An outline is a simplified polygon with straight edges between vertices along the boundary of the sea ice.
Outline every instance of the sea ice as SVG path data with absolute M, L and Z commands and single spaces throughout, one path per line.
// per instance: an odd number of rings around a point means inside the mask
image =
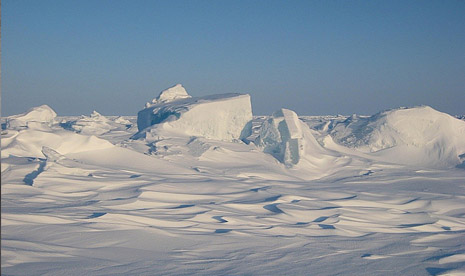
M 104 116 L 97 112 L 98 111 L 93 111 L 90 116 L 83 116 L 71 124 L 71 128 L 75 131 L 82 134 L 87 135 L 99 135 L 107 132 L 117 127 L 111 125 L 112 122 Z
M 324 155 L 327 153 L 316 140 L 308 126 L 300 120 L 295 112 L 287 109 L 280 109 L 274 113 L 270 118 L 263 123 L 259 135 L 255 140 L 255 144 L 262 148 L 264 152 L 271 154 L 279 161 L 289 166 L 298 164 L 302 158 L 310 159 L 318 155 Z
M 198 136 L 216 140 L 232 141 L 240 139 L 248 124 L 252 119 L 252 110 L 249 94 L 223 94 L 200 97 L 192 97 L 183 93 L 184 89 L 182 86 L 178 85 L 170 89 L 163 91 L 160 96 L 145 108 L 138 113 L 137 123 L 140 134 L 145 134 L 149 132 L 153 135 L 160 135 L 160 132 L 170 132 L 179 135 Z
M 27 127 L 39 127 L 43 125 L 49 125 L 53 122 L 57 115 L 54 110 L 47 105 L 43 105 L 36 107 L 32 108 L 26 112 L 21 114 L 10 116 L 7 118 L 6 123 L 8 128 Z
M 180 84 L 178 84 L 161 92 L 158 97 L 154 98 L 151 102 L 146 103 L 146 108 L 156 104 L 164 103 L 180 99 L 191 98 L 191 97 L 187 92 L 184 87 Z
M 442 147 L 460 146 L 465 137 L 459 130 L 463 125 L 429 110 L 413 109 L 411 115 L 395 112 L 369 119 L 355 116 L 345 122 L 343 116 L 300 118 L 292 111 L 283 109 L 274 113 L 272 117 L 255 117 L 251 123 L 253 134 L 247 127 L 248 140 L 268 148 L 275 156 L 265 153 L 253 143 L 231 143 L 188 134 L 190 127 L 205 128 L 200 133 L 218 134 L 213 137 L 229 137 L 215 128 L 236 129 L 236 137 L 247 120 L 250 109 L 241 105 L 251 104 L 247 95 L 187 98 L 154 104 L 147 115 L 151 121 L 155 109 L 181 115 L 149 127 L 147 136 L 170 135 L 156 141 L 129 139 L 138 130 L 128 126 L 136 117 L 103 118 L 95 113 L 89 117 L 62 117 L 57 120 L 29 118 L 29 122 L 43 121 L 14 128 L 6 125 L 1 134 L 2 226 L 1 270 L 6 275 L 198 275 L 308 275 L 310 270 L 314 275 L 463 275 L 465 246 L 464 189 L 465 170 L 452 168 L 429 169 L 400 163 L 412 157 L 412 149 L 441 151 Z M 96 137 L 76 134 L 70 126 L 77 121 L 92 123 L 119 126 L 103 134 L 94 127 Z M 222 122 L 234 115 L 241 116 L 243 123 Z M 231 114 L 215 121 L 215 117 L 229 108 Z M 398 160 L 387 154 L 394 149 Z M 186 127 L 171 124 L 184 121 Z M 276 159 L 287 160 L 287 166 Z M 334 143 L 329 132 L 339 144 Z M 337 140 L 345 135 L 349 138 Z

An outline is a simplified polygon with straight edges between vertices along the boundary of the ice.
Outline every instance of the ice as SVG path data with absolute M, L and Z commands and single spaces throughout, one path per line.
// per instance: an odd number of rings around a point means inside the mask
M 114 121 L 115 123 L 124 125 L 129 126 L 131 126 L 132 123 L 128 120 L 121 116 L 117 117 Z
M 343 122 L 335 124 L 330 132 L 333 139 L 338 143 L 347 147 L 354 148 L 360 151 L 393 163 L 435 167 L 454 166 L 462 164 L 461 156 L 465 153 L 465 122 L 427 106 L 395 109 L 378 113 L 370 117 L 361 117 L 354 115 Z
M 181 99 L 174 97 L 169 101 L 160 102 L 157 100 L 155 104 L 139 111 L 137 121 L 139 132 L 145 135 L 148 131 L 152 135 L 161 135 L 160 133 L 170 132 L 179 135 L 198 136 L 210 139 L 229 141 L 239 140 L 249 122 L 252 120 L 252 112 L 250 98 L 249 94 L 220 94 L 201 97 L 185 98 Z M 175 86 L 177 92 L 179 87 Z
M 192 98 L 191 97 L 187 92 L 184 87 L 180 84 L 178 84 L 161 92 L 158 97 L 154 98 L 151 102 L 146 104 L 146 108 L 147 108 L 153 105 L 163 103 L 169 102 L 175 100 L 181 99 Z
M 71 128 L 78 133 L 86 135 L 99 135 L 105 133 L 117 127 L 113 126 L 111 121 L 96 111 L 93 111 L 90 116 L 82 116 L 77 120 L 71 123 Z
M 262 148 L 264 152 L 271 154 L 279 161 L 289 166 L 297 165 L 303 158 L 310 162 L 315 158 L 322 159 L 326 155 L 331 158 L 329 153 L 318 143 L 308 126 L 300 120 L 295 112 L 287 109 L 280 109 L 274 113 L 271 117 L 264 122 L 262 126 L 259 134 L 254 143 Z
M 455 147 L 457 155 L 465 136 L 459 131 L 462 124 L 427 108 L 394 110 L 371 117 L 317 116 L 299 117 L 292 110 L 280 109 L 271 116 L 254 117 L 241 132 L 251 143 L 214 139 L 188 134 L 187 128 L 171 124 L 182 120 L 196 127 L 207 127 L 200 133 L 215 133 L 210 128 L 220 128 L 228 123 L 211 120 L 230 105 L 234 114 L 249 100 L 246 96 L 179 99 L 153 105 L 151 111 L 157 108 L 181 115 L 146 128 L 146 139 L 130 139 L 138 130 L 134 127 L 125 127 L 136 120 L 135 116 L 116 117 L 94 114 L 78 117 L 58 117 L 52 120 L 15 127 L 6 124 L 1 133 L 2 274 L 10 275 L 309 275 L 375 275 L 463 275 L 465 244 L 464 190 L 465 170 L 435 164 L 444 155 L 425 155 L 429 149 L 447 155 L 445 149 Z M 409 165 L 405 160 L 416 161 L 420 157 L 434 163 L 424 166 L 417 162 Z M 106 124 L 112 128 L 103 132 L 97 126 Z M 80 135 L 72 126 L 82 126 Z M 236 124 L 226 129 L 239 129 Z M 415 150 L 424 155 L 414 156 Z
M 76 119 L 70 120 L 63 120 L 60 124 L 63 128 L 74 131 L 74 132 L 85 135 L 102 135 L 109 132 L 111 130 L 116 130 L 120 131 L 128 128 L 132 126 L 132 123 L 128 120 L 121 117 L 122 116 L 111 119 L 101 114 L 96 111 L 94 111 L 88 116 L 83 115 Z
M 299 120 L 297 116 L 293 111 L 285 109 L 281 109 L 273 114 L 272 117 L 265 121 L 260 133 L 256 141 L 257 145 L 263 148 L 264 152 L 269 153 L 281 162 L 287 165 L 294 165 L 298 163 L 303 152 L 303 148 L 302 133 Z
M 32 108 L 24 113 L 7 117 L 6 123 L 9 128 L 26 127 L 40 127 L 43 125 L 49 125 L 53 122 L 57 115 L 53 109 L 46 105 L 42 105 L 37 107 Z

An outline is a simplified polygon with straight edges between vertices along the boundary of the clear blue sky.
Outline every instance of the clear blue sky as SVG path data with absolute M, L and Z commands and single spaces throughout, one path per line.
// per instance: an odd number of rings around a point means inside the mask
M 372 114 L 384 109 L 425 104 L 444 112 L 455 114 L 465 114 L 465 1 L 408 1 L 368 1 L 289 1 L 255 0 L 241 1 L 111 0 L 2 0 L 2 116 L 20 113 L 34 106 L 48 104 L 60 115 L 90 114 L 94 109 L 105 115 L 134 115 L 162 90 L 181 82 L 192 96 L 235 92 L 251 94 L 254 115 L 267 115 L 281 107 L 292 109 L 300 115 L 345 114 Z

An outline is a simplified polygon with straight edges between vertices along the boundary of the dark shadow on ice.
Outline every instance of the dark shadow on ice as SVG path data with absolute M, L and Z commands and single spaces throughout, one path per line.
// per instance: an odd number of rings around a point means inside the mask
M 256 192 L 260 191 L 264 191 L 270 188 L 268 187 L 270 186 L 263 186 L 265 187 L 253 188 L 248 191 Z
M 330 206 L 326 207 L 323 207 L 318 210 L 324 210 L 337 209 L 342 207 L 339 206 Z
M 322 224 L 318 224 L 319 227 L 323 229 L 337 229 L 332 225 Z
M 318 218 L 313 221 L 314 222 L 322 222 L 326 220 L 327 219 L 329 218 L 326 216 L 322 216 Z
M 264 202 L 271 202 L 275 201 L 281 197 L 281 195 L 276 195 L 278 196 L 274 196 L 264 199 Z
M 102 216 L 108 213 L 104 212 L 94 212 L 93 214 L 87 217 L 88 219 L 101 217 Z
M 458 168 L 465 169 L 465 153 L 462 154 L 458 156 L 458 157 L 461 163 L 456 166 Z
M 239 139 L 245 143 L 248 144 L 250 144 L 251 141 L 247 139 L 248 137 L 252 135 L 252 121 L 249 121 L 244 127 L 241 132 L 240 137 Z
M 427 268 L 426 269 L 426 270 L 429 274 L 433 276 L 441 274 L 446 271 L 449 270 L 444 268 L 429 267 Z
M 216 220 L 220 223 L 225 223 L 229 221 L 226 220 L 222 218 L 224 217 L 220 216 L 213 216 L 212 218 Z
M 216 229 L 214 233 L 219 234 L 228 233 L 232 231 L 232 229 Z
M 263 208 L 267 210 L 277 214 L 284 213 L 282 210 L 277 207 L 277 204 L 268 204 L 270 205 L 265 205 Z
M 63 129 L 75 132 L 74 128 L 73 130 L 73 125 L 77 122 L 75 121 L 65 121 L 67 122 L 63 122 L 59 123 L 60 127 L 64 128 Z
M 181 205 L 171 208 L 172 209 L 179 209 L 191 207 L 195 206 L 195 204 L 185 204 Z
M 366 171 L 368 172 L 362 174 L 362 176 L 368 176 L 374 173 L 374 171 L 370 170 Z
M 42 161 L 40 161 L 38 169 L 26 175 L 23 180 L 24 183 L 30 186 L 32 186 L 35 178 L 41 173 L 43 172 L 46 165 L 46 161 L 44 160 Z

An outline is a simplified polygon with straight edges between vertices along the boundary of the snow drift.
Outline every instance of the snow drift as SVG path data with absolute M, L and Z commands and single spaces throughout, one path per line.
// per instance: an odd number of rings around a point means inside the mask
M 63 155 L 70 153 L 82 152 L 110 148 L 115 146 L 112 143 L 94 136 L 86 136 L 77 134 L 69 131 L 63 130 L 44 131 L 42 130 L 29 129 L 21 131 L 10 137 L 6 137 L 2 139 L 2 148 L 1 155 L 3 159 L 11 155 L 25 157 L 45 158 L 41 147 L 47 147 L 52 149 Z
M 288 166 L 297 165 L 304 159 L 316 166 L 316 159 L 322 160 L 326 157 L 330 157 L 328 153 L 316 140 L 308 126 L 300 120 L 295 112 L 287 109 L 280 109 L 273 114 L 270 118 L 263 123 L 259 135 L 255 140 L 255 144 L 263 149 L 263 151 L 272 155 L 278 160 Z
M 96 111 L 93 111 L 90 116 L 86 116 L 82 115 L 78 120 L 67 123 L 71 126 L 69 128 L 73 130 L 78 133 L 86 135 L 100 135 L 108 132 L 115 129 L 121 128 L 121 124 L 125 125 L 129 123 L 130 125 L 130 122 L 121 118 L 113 121 L 102 115 Z
M 342 274 L 358 275 L 381 274 L 381 268 L 389 267 L 394 275 L 459 274 L 463 272 L 465 245 L 464 189 L 465 169 L 427 169 L 386 163 L 388 152 L 393 151 L 402 162 L 416 150 L 421 153 L 427 148 L 444 153 L 453 146 L 459 155 L 464 136 L 459 130 L 464 125 L 428 108 L 385 112 L 371 118 L 352 117 L 345 122 L 346 117 L 318 117 L 301 120 L 291 110 L 279 110 L 270 117 L 256 117 L 251 124 L 254 131 L 249 137 L 271 154 L 264 153 L 252 144 L 236 143 L 186 136 L 184 129 L 171 127 L 171 123 L 183 120 L 197 126 L 210 115 L 216 116 L 233 101 L 220 95 L 223 101 L 203 100 L 206 104 L 187 98 L 149 105 L 155 108 L 187 108 L 177 117 L 147 128 L 171 135 L 156 141 L 127 139 L 138 130 L 124 126 L 136 118 L 106 118 L 93 114 L 96 123 L 119 123 L 119 127 L 97 137 L 76 134 L 70 126 L 31 116 L 25 122 L 39 122 L 40 127 L 4 128 L 1 133 L 2 272 L 6 275 L 124 275 L 128 274 L 149 275 L 262 275 L 307 275 L 309 270 L 315 275 Z M 87 115 L 79 124 L 85 128 L 95 123 Z M 346 143 L 350 148 L 335 144 L 329 135 L 330 130 L 340 143 Z M 76 122 L 80 117 L 61 117 L 60 122 Z M 236 103 L 234 114 L 245 108 Z M 325 137 L 331 144 L 317 144 Z M 220 124 L 219 120 L 210 124 L 214 129 Z M 165 133 L 168 128 L 179 133 Z
M 229 141 L 240 139 L 244 129 L 252 119 L 252 112 L 250 98 L 249 94 L 227 94 L 213 95 L 201 97 L 190 97 L 181 85 L 177 85 L 164 91 L 155 99 L 142 110 L 138 112 L 137 125 L 140 133 L 159 133 L 161 130 L 174 132 L 178 134 L 203 137 L 211 139 Z
M 465 158 L 465 122 L 427 106 L 397 109 L 381 112 L 370 117 L 352 116 L 343 122 L 331 127 L 330 134 L 336 143 L 361 151 L 394 163 L 438 167 L 443 167 L 459 165 L 463 163 Z
M 6 119 L 6 123 L 8 128 L 29 127 L 39 127 L 43 125 L 48 125 L 52 124 L 57 115 L 53 109 L 46 105 L 42 105 L 37 107 L 32 108 L 26 112 L 21 114 L 10 116 Z
M 54 125 L 57 115 L 51 108 L 46 105 L 42 105 L 31 109 L 25 113 L 8 117 L 6 121 L 8 130 L 2 133 L 2 146 L 1 157 L 5 158 L 11 155 L 21 157 L 26 157 L 45 158 L 42 150 L 43 147 L 50 148 L 61 154 L 80 152 L 115 147 L 112 143 L 94 136 L 86 136 L 77 134 L 63 129 Z

